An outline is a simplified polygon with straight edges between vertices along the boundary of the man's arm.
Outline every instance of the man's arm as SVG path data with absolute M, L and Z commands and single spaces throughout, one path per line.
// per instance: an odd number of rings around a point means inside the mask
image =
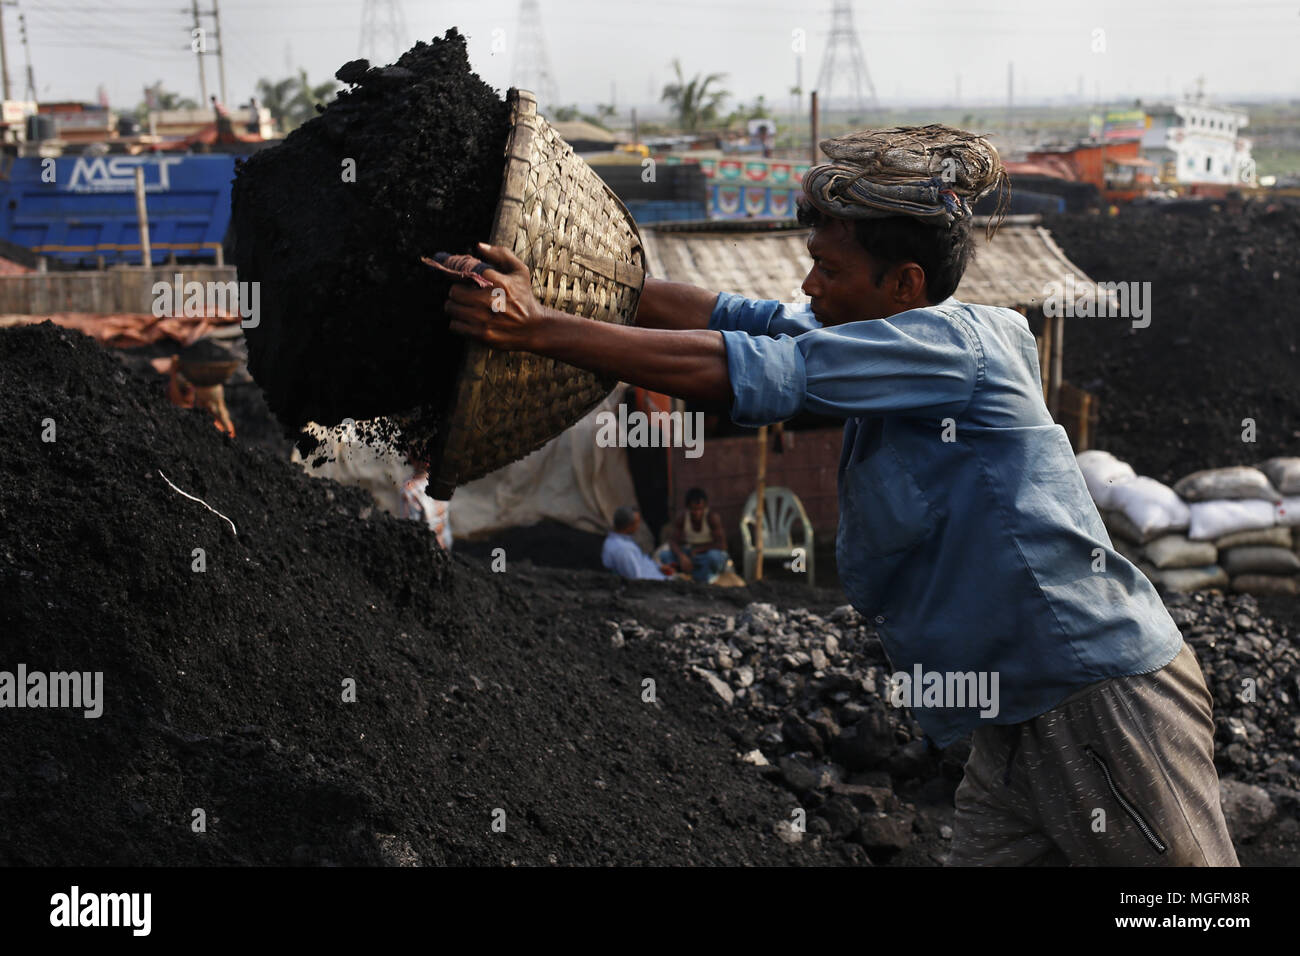
M 470 335 L 496 349 L 529 351 L 658 392 L 729 407 L 732 397 L 722 333 L 700 329 L 679 330 L 631 327 L 593 321 L 540 305 L 532 294 L 527 267 L 505 248 L 480 245 L 480 254 L 496 266 L 483 274 L 496 288 L 486 289 L 453 284 L 445 307 L 452 332 Z M 671 294 L 666 302 L 692 298 L 689 293 Z M 664 317 L 658 306 L 652 305 L 652 316 Z
M 710 524 L 713 535 L 711 543 L 711 548 L 715 550 L 727 551 L 726 538 L 721 518 L 716 512 L 710 511 Z
M 636 315 L 636 324 L 643 328 L 683 331 L 707 329 L 718 294 L 692 285 L 647 277 L 642 290 Z
M 683 512 L 672 519 L 665 536 L 666 542 L 676 558 L 680 567 L 685 571 L 692 570 L 689 556 L 682 547 L 684 533 L 685 513 Z

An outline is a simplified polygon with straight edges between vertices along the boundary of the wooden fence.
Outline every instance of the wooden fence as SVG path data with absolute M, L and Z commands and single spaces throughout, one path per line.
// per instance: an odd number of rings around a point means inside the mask
M 73 272 L 36 272 L 20 275 L 0 276 L 0 314 L 94 313 L 99 314 L 152 313 L 155 299 L 154 286 L 160 282 L 172 285 L 180 277 L 179 282 L 232 282 L 237 279 L 234 266 L 189 265 L 184 267 L 122 267 L 99 271 Z

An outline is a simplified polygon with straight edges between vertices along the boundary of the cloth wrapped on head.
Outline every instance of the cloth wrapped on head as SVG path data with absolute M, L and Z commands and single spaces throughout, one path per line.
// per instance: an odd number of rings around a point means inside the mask
M 985 137 L 939 124 L 861 131 L 822 141 L 819 148 L 832 162 L 811 167 L 804 177 L 802 187 L 806 199 L 824 213 L 842 219 L 879 218 L 904 215 L 947 226 L 971 217 L 973 204 L 997 188 L 1000 192 L 997 219 L 1003 218 L 1009 201 L 1009 180 L 995 148 Z

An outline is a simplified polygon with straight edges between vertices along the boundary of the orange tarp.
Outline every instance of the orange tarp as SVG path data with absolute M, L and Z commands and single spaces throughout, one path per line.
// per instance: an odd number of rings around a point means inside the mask
M 191 344 L 214 329 L 240 322 L 238 317 L 213 316 L 197 317 L 167 317 L 159 318 L 147 313 L 115 314 L 80 313 L 53 313 L 45 315 L 0 315 L 0 327 L 38 323 L 48 320 L 62 327 L 74 329 L 93 337 L 106 346 L 121 348 L 130 348 L 150 344 L 165 338 L 171 339 L 183 346 Z

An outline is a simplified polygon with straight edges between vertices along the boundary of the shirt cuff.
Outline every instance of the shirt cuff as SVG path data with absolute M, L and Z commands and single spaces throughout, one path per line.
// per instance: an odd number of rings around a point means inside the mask
M 753 427 L 788 420 L 802 408 L 806 393 L 806 374 L 803 355 L 794 338 L 786 335 L 773 338 L 740 331 L 720 330 L 722 335 L 727 356 L 728 370 L 733 396 L 732 419 L 736 424 Z
M 762 301 L 750 300 L 736 293 L 720 292 L 716 300 L 710 317 L 708 329 L 719 332 L 734 331 L 756 336 L 766 335 L 771 318 L 781 309 L 781 303 L 774 301 Z

